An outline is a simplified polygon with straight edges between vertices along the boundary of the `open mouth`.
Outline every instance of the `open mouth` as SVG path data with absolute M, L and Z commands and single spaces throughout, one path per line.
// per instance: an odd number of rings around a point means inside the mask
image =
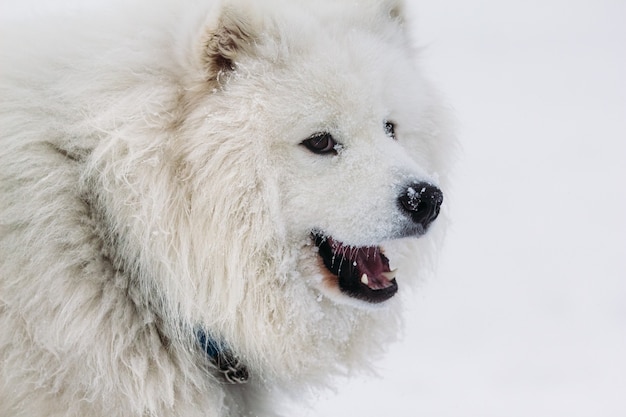
M 395 271 L 390 270 L 388 258 L 382 252 L 381 248 L 376 246 L 360 247 L 348 246 L 330 237 L 314 233 L 313 237 L 315 244 L 319 249 L 319 255 L 328 271 L 338 280 L 339 289 L 346 295 L 371 303 L 381 303 L 393 297 L 399 289 L 395 279 Z

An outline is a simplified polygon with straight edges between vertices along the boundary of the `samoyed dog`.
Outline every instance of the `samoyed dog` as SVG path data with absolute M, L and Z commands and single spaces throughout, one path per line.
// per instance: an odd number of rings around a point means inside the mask
M 400 330 L 401 300 L 428 269 L 443 229 L 437 218 L 443 205 L 451 137 L 438 95 L 420 73 L 401 0 L 286 0 L 162 1 L 109 3 L 8 19 L 0 27 L 0 416 L 25 417 L 270 416 L 276 413 L 275 393 L 305 393 L 328 384 L 330 377 L 368 368 Z

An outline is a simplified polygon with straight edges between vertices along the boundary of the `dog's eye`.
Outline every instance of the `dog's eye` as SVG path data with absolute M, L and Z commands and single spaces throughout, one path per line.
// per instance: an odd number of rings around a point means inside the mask
M 385 120 L 384 123 L 384 131 L 387 136 L 393 139 L 396 139 L 395 130 L 395 124 L 392 122 Z
M 337 149 L 338 145 L 330 133 L 323 132 L 317 133 L 302 142 L 303 145 L 312 152 L 319 154 L 337 153 Z

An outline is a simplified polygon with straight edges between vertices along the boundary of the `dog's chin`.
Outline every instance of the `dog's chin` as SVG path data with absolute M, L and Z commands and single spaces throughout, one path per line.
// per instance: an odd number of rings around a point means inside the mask
M 383 305 L 397 293 L 398 285 L 395 279 L 396 271 L 391 268 L 382 248 L 378 246 L 369 246 L 361 247 L 348 245 L 322 233 L 314 233 L 311 238 L 318 249 L 318 258 L 323 278 L 321 284 L 321 290 L 328 296 L 334 300 L 341 303 L 359 307 L 373 307 Z

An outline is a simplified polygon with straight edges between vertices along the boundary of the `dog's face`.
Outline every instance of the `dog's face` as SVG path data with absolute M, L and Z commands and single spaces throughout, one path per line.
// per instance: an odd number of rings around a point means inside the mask
M 407 238 L 417 238 L 425 233 L 438 216 L 444 196 L 438 185 L 437 166 L 438 145 L 432 114 L 434 110 L 431 91 L 416 69 L 413 56 L 399 22 L 392 19 L 385 21 L 383 17 L 378 28 L 343 29 L 325 21 L 316 28 L 307 28 L 307 33 L 316 33 L 315 40 L 295 41 L 288 46 L 295 51 L 271 72 L 272 87 L 267 89 L 266 125 L 270 135 L 262 140 L 268 144 L 266 152 L 278 180 L 281 212 L 279 216 L 284 225 L 286 240 L 301 242 L 303 255 L 300 267 L 303 278 L 335 300 L 361 306 L 385 302 L 397 293 L 395 254 L 387 250 L 386 242 Z
M 417 70 L 398 2 L 372 2 L 359 9 L 355 17 L 353 7 L 338 1 L 337 9 L 326 15 L 298 19 L 296 24 L 289 22 L 287 10 L 279 23 L 256 18 L 253 12 L 243 15 L 238 10 L 226 10 L 205 47 L 208 52 L 207 64 L 225 108 L 246 108 L 259 157 L 259 165 L 268 165 L 279 203 L 273 214 L 282 239 L 301 248 L 297 269 L 301 278 L 335 300 L 359 306 L 370 306 L 387 301 L 397 293 L 396 274 L 411 273 L 395 270 L 396 255 L 388 250 L 389 242 L 417 238 L 425 234 L 438 217 L 443 201 L 443 194 L 438 183 L 441 150 L 436 96 Z
M 303 251 L 312 254 L 305 263 L 314 264 L 319 272 L 308 279 L 322 291 L 336 300 L 361 305 L 382 303 L 395 295 L 398 289 L 393 253 L 387 252 L 385 242 L 406 238 L 417 238 L 425 233 L 439 215 L 444 193 L 439 189 L 433 160 L 436 144 L 424 130 L 424 120 L 428 120 L 429 92 L 415 71 L 410 55 L 404 46 L 374 39 L 365 42 L 357 37 L 342 40 L 335 40 L 335 49 L 341 53 L 330 58 L 321 55 L 334 45 L 318 45 L 320 57 L 315 67 L 302 66 L 300 77 L 310 80 L 312 84 L 301 85 L 284 80 L 286 91 L 301 112 L 290 110 L 291 126 L 282 140 L 276 139 L 270 154 L 277 156 L 275 164 L 280 170 L 279 178 L 282 210 L 288 235 L 310 240 L 311 246 L 304 245 Z

